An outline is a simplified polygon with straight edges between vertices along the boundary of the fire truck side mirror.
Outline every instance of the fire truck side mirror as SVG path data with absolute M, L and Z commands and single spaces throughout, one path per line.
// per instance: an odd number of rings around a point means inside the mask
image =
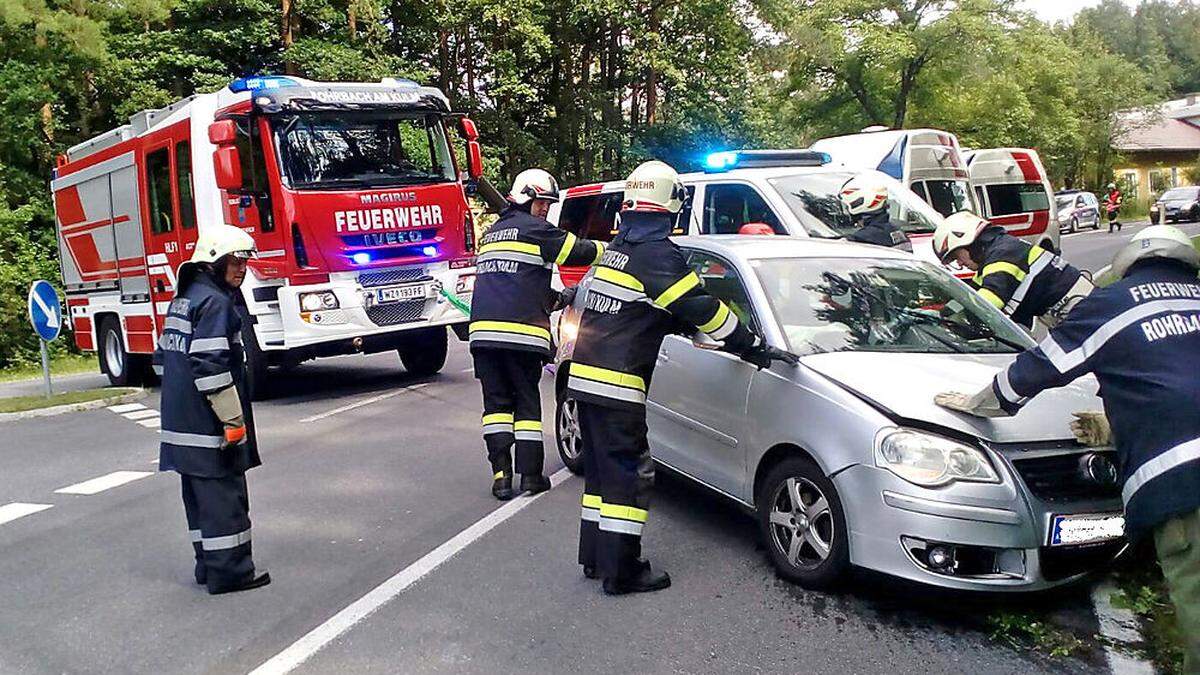
M 467 142 L 468 166 L 468 174 L 471 179 L 479 179 L 483 174 L 483 163 L 481 149 L 479 143 L 473 139 Z
M 208 129 L 209 142 L 219 147 L 235 143 L 237 135 L 237 129 L 234 121 L 229 119 L 224 120 L 219 120 L 211 124 Z
M 464 116 L 459 119 L 460 130 L 464 138 L 469 141 L 476 141 L 478 138 L 478 132 L 475 123 L 469 118 Z
M 243 183 L 240 159 L 238 149 L 232 145 L 223 145 L 214 151 L 213 157 L 216 182 L 219 189 L 230 191 L 236 191 L 242 189 Z

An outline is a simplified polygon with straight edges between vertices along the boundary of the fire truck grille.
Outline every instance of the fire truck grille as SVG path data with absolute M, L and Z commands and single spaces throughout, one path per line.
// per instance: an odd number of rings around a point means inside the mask
M 423 281 L 432 279 L 426 272 L 424 266 L 399 267 L 360 273 L 358 282 L 364 287 L 375 287 L 399 283 Z
M 376 325 L 383 326 L 393 325 L 420 320 L 423 314 L 425 304 L 425 300 L 411 300 L 374 306 L 366 310 L 367 315 Z

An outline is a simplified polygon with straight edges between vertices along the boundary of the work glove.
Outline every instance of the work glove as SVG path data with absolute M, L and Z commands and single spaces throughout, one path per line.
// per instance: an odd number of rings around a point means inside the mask
M 564 289 L 558 293 L 552 306 L 551 312 L 561 310 L 571 306 L 574 302 L 578 291 L 578 286 L 573 286 Z
M 221 449 L 246 442 L 247 430 L 244 423 L 242 407 L 236 386 L 229 386 L 208 396 L 209 401 L 214 413 L 222 423 L 224 436 Z
M 765 343 L 761 343 L 748 349 L 738 356 L 761 370 L 769 367 L 772 361 L 778 361 L 793 365 L 798 364 L 799 358 L 796 354 L 770 346 Z
M 1093 447 L 1106 446 L 1112 443 L 1111 427 L 1105 413 L 1101 411 L 1084 411 L 1072 413 L 1075 418 L 1070 424 L 1071 430 L 1079 443 L 1085 446 Z
M 973 395 L 956 392 L 946 392 L 935 395 L 934 402 L 941 407 L 979 417 L 987 418 L 1009 416 L 1001 407 L 998 400 L 993 391 L 991 382 L 986 387 Z

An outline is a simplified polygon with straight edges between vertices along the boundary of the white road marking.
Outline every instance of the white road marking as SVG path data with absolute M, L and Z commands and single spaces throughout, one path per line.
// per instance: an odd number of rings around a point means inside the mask
M 138 471 L 116 471 L 100 477 L 55 490 L 54 493 L 67 494 L 93 495 L 98 493 L 154 474 L 150 472 Z
M 159 416 L 159 412 L 156 410 L 147 408 L 145 409 L 132 411 L 122 414 L 124 418 L 135 421 L 140 420 L 157 417 Z
M 0 506 L 0 524 L 4 524 L 32 514 L 52 508 L 53 505 L 47 504 L 39 504 L 14 502 Z
M 1106 660 L 1112 673 L 1116 675 L 1154 675 L 1155 671 L 1151 664 L 1119 649 L 1118 645 L 1141 643 L 1143 639 L 1137 627 L 1137 619 L 1130 610 L 1114 607 L 1110 599 L 1116 588 L 1111 581 L 1106 579 L 1093 587 L 1091 597 L 1102 635 L 1117 646 L 1107 643 L 1103 644 Z
M 317 421 L 384 400 L 412 391 L 427 387 L 430 383 L 420 383 L 389 392 L 378 395 L 336 408 L 329 411 L 301 419 L 299 423 L 307 423 Z
M 138 421 L 138 424 L 144 427 L 149 428 L 158 429 L 161 425 L 161 418 L 157 417 L 151 419 L 147 419 Z
M 520 498 L 508 502 L 442 544 L 406 568 L 402 570 L 318 626 L 291 645 L 252 671 L 249 675 L 282 675 L 298 667 L 331 642 L 478 539 L 527 507 L 547 492 Z M 572 476 L 565 467 L 549 477 L 553 489 Z
M 109 406 L 107 409 L 115 413 L 120 414 L 126 413 L 132 411 L 144 409 L 147 407 L 140 403 L 128 403 L 119 405 Z

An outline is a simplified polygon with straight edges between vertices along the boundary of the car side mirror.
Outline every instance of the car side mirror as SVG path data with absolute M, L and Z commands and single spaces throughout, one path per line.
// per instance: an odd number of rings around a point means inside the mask
M 239 151 L 234 145 L 226 145 L 217 148 L 213 155 L 215 178 L 219 189 L 230 191 L 236 191 L 242 189 L 243 181 Z

